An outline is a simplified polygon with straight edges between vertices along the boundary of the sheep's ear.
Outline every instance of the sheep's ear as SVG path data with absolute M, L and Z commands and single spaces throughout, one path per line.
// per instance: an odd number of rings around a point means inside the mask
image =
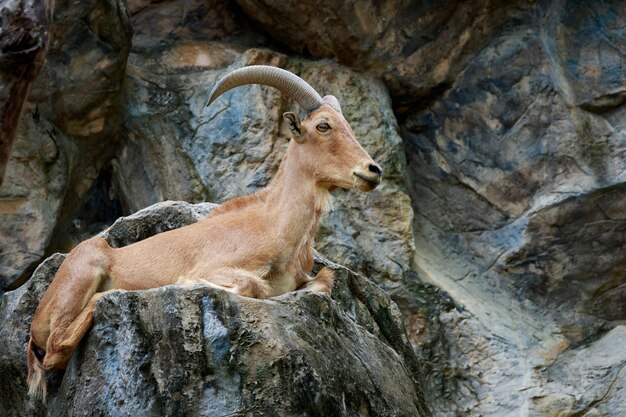
M 288 127 L 292 134 L 294 139 L 299 143 L 303 143 L 305 138 L 304 136 L 300 120 L 296 114 L 292 112 L 287 112 L 282 115 L 284 119 L 287 123 Z

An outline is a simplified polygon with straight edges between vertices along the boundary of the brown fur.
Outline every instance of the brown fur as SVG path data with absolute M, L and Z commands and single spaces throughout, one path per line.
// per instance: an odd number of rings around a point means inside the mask
M 28 375 L 27 379 L 29 384 L 29 395 L 37 399 L 44 401 L 46 400 L 47 390 L 45 376 L 45 372 L 42 364 L 37 358 L 34 350 L 38 348 L 34 345 L 32 337 L 30 337 L 28 345 L 28 352 L 27 356 L 28 364 Z
M 313 265 L 312 249 L 321 214 L 328 208 L 331 190 L 340 187 L 372 191 L 380 180 L 380 169 L 358 143 L 350 127 L 336 107 L 325 105 L 309 115 L 298 127 L 276 176 L 268 187 L 254 194 L 225 202 L 205 219 L 192 225 L 162 233 L 121 248 L 112 248 L 101 238 L 95 237 L 85 241 L 72 250 L 60 267 L 53 281 L 40 302 L 33 320 L 28 351 L 29 391 L 35 397 L 45 398 L 45 371 L 65 367 L 72 353 L 92 323 L 92 313 L 97 301 L 105 292 L 113 290 L 140 290 L 174 284 L 190 285 L 201 284 L 215 286 L 244 296 L 260 298 L 277 295 L 300 288 L 309 291 L 331 291 L 334 274 L 326 267 L 313 279 L 309 274 Z M 38 347 L 45 350 L 43 361 L 36 359 L 34 350 Z M 327 123 L 332 127 L 327 133 L 317 130 L 320 123 Z M 377 166 L 378 172 L 373 174 L 372 165 Z

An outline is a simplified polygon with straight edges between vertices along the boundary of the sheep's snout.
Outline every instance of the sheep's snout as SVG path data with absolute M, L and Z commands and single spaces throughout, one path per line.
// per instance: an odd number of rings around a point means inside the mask
M 355 179 L 355 186 L 359 189 L 366 192 L 374 190 L 380 183 L 382 178 L 382 169 L 379 165 L 372 161 L 373 162 L 367 163 L 366 168 L 358 169 L 353 172 L 353 175 Z

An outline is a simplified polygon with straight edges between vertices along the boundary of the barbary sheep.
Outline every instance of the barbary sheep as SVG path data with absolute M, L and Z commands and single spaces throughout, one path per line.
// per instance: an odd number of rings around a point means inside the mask
M 79 244 L 67 255 L 39 304 L 32 323 L 28 348 L 28 382 L 30 396 L 45 399 L 46 389 L 45 372 L 57 368 L 64 369 L 73 352 L 93 321 L 93 310 L 99 298 L 111 290 L 143 290 L 173 284 L 185 285 L 202 284 L 221 288 L 243 296 L 262 298 L 269 297 L 300 289 L 312 291 L 331 291 L 334 273 L 326 267 L 314 277 L 310 276 L 313 265 L 313 246 L 321 215 L 328 209 L 330 193 L 338 187 L 371 191 L 380 183 L 382 170 L 359 144 L 351 128 L 342 114 L 340 105 L 334 96 L 321 97 L 310 85 L 296 75 L 278 68 L 265 66 L 250 66 L 231 72 L 220 80 L 211 93 L 209 104 L 226 91 L 244 84 L 264 84 L 278 89 L 301 105 L 308 114 L 302 122 L 295 113 L 288 112 L 283 115 L 292 137 L 277 173 L 269 185 L 256 193 L 227 201 L 197 223 L 159 234 L 124 247 L 112 248 L 101 237 L 93 237 Z

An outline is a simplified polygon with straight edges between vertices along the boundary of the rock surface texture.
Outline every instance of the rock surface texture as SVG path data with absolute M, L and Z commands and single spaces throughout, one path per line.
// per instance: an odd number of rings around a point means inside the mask
M 0 284 L 3 290 L 21 285 L 46 255 L 64 244 L 66 230 L 71 226 L 76 211 L 87 197 L 91 185 L 109 163 L 120 122 L 122 84 L 132 36 L 131 24 L 123 0 L 56 0 L 55 4 L 49 49 L 47 59 L 26 106 L 17 131 L 14 147 L 0 191 Z
M 14 140 L 16 131 L 22 112 L 24 104 L 28 98 L 30 90 L 40 71 L 47 53 L 51 15 L 51 3 L 34 0 L 10 0 L 3 2 L 0 6 L 0 178 L 0 186 L 3 182 L 5 170 Z
M 384 184 L 372 193 L 336 192 L 334 208 L 323 221 L 317 246 L 321 254 L 375 280 L 400 307 L 423 374 L 425 399 L 437 416 L 626 416 L 626 357 L 623 352 L 626 317 L 626 136 L 625 5 L 621 1 L 418 1 L 380 2 L 361 0 L 340 3 L 323 0 L 165 0 L 91 0 L 84 2 L 57 0 L 49 56 L 24 112 L 0 197 L 0 292 L 20 286 L 45 257 L 97 232 L 117 218 L 163 200 L 220 201 L 258 189 L 272 179 L 288 140 L 281 113 L 299 109 L 275 90 L 253 85 L 228 92 L 209 108 L 204 105 L 215 80 L 228 71 L 248 64 L 271 64 L 291 70 L 309 81 L 321 94 L 336 94 L 361 143 L 384 168 Z M 175 306 L 207 298 L 215 305 L 231 306 L 236 302 L 207 290 L 190 290 L 183 300 L 166 294 Z M 119 300 L 129 311 L 123 334 L 143 322 L 130 306 L 160 302 L 151 295 Z M 267 306 L 264 315 L 273 312 L 293 297 Z M 312 311 L 332 301 L 317 297 Z M 216 313 L 227 330 L 235 322 Z M 217 310 L 203 306 L 197 314 Z
M 328 265 L 337 271 L 337 281 L 331 297 L 327 294 L 297 292 L 266 300 L 250 299 L 207 287 L 168 286 L 148 291 L 111 293 L 100 300 L 94 313 L 94 326 L 73 357 L 63 377 L 58 373 L 50 378 L 48 406 L 28 406 L 23 385 L 25 377 L 24 351 L 31 319 L 38 301 L 63 259 L 63 255 L 56 254 L 41 264 L 27 284 L 3 297 L 0 313 L 4 325 L 1 329 L 0 369 L 5 377 L 0 396 L 0 412 L 3 416 L 46 415 L 50 416 L 137 415 L 198 416 L 248 415 L 337 416 L 429 416 L 417 379 L 418 363 L 405 332 L 400 311 L 385 293 L 363 276 L 319 258 L 317 266 Z M 121 246 L 163 231 L 195 222 L 211 209 L 212 205 L 165 202 L 152 206 L 117 222 L 102 234 L 113 246 Z

